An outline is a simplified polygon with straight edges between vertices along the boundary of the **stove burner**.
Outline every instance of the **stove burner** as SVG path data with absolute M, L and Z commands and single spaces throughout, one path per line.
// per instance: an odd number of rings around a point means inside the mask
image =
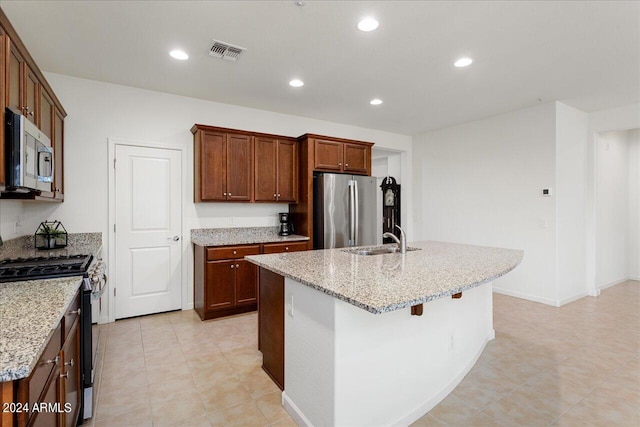
M 0 282 L 6 282 L 22 280 L 39 279 L 70 276 L 77 275 L 83 275 L 87 270 L 93 258 L 91 255 L 72 255 L 65 256 L 22 258 L 3 260 L 0 261 Z

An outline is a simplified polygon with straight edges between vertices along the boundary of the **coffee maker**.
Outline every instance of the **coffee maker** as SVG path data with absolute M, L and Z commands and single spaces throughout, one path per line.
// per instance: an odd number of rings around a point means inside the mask
M 294 229 L 292 224 L 290 223 L 289 222 L 289 213 L 287 212 L 282 212 L 284 213 L 279 213 L 280 221 L 280 228 L 278 234 L 281 236 L 287 236 L 293 233 Z

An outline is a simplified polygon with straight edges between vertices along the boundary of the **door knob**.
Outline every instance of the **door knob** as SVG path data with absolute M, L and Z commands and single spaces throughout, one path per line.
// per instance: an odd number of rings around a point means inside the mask
M 180 239 L 180 237 L 176 235 L 177 236 L 169 237 L 168 240 L 179 241 Z

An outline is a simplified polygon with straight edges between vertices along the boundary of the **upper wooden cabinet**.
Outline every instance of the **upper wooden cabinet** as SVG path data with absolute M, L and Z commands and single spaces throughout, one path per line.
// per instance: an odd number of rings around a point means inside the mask
M 349 173 L 365 175 L 370 175 L 371 167 L 371 147 L 373 144 L 361 142 L 335 139 L 326 139 L 322 137 L 310 138 L 310 141 L 313 146 L 313 169 L 317 171 L 322 171 L 342 173 Z
M 298 195 L 298 143 L 294 138 L 228 129 L 196 124 L 190 129 L 194 135 L 194 198 L 195 202 L 224 201 L 275 202 L 296 203 Z
M 263 202 L 297 202 L 297 142 L 293 139 L 255 136 L 255 176 L 254 180 L 255 196 L 255 201 Z
M 46 193 L 34 190 L 31 194 L 2 193 L 2 198 L 10 198 L 15 197 L 23 199 L 28 197 L 33 199 L 62 201 L 63 197 L 62 179 L 63 175 L 63 156 L 64 120 L 66 113 L 58 99 L 6 16 L 0 8 L 0 89 L 1 113 L 4 120 L 4 107 L 9 107 L 22 114 L 50 138 L 54 151 L 54 180 L 51 192 Z M 0 185 L 4 184 L 6 176 L 4 156 L 5 150 L 4 132 L 0 132 Z
M 228 130 L 199 125 L 195 125 L 192 129 L 194 136 L 194 198 L 195 202 L 212 201 L 253 201 L 253 137 L 246 134 L 228 132 Z

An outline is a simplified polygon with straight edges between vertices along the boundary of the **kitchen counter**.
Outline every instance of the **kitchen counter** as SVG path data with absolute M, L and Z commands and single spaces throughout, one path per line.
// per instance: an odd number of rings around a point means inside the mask
M 91 254 L 95 255 L 99 253 L 102 247 L 102 233 L 70 233 L 68 236 L 68 243 L 67 247 L 58 249 L 49 249 L 41 250 L 35 249 L 33 235 L 24 236 L 6 241 L 0 248 L 0 260 L 20 258 L 39 257 L 61 256 L 80 255 Z
M 434 407 L 452 391 L 478 360 L 488 341 L 494 339 L 491 281 L 514 269 L 523 257 L 523 251 L 439 242 L 413 242 L 409 246 L 418 249 L 402 254 L 397 253 L 368 256 L 353 254 L 341 249 L 249 256 L 244 258 L 260 266 L 260 280 L 259 333 L 280 343 L 262 342 L 263 361 L 275 360 L 274 367 L 284 366 L 277 378 L 284 378 L 282 402 L 284 408 L 298 425 L 410 425 Z M 267 323 L 266 312 L 272 307 L 280 307 L 280 317 Z M 277 334 L 266 335 L 281 324 L 285 329 Z
M 223 228 L 191 229 L 191 242 L 200 246 L 223 246 L 247 244 L 270 243 L 301 241 L 308 241 L 308 237 L 298 235 L 278 236 L 278 227 L 251 227 L 247 228 Z
M 523 251 L 507 249 L 428 241 L 409 244 L 420 250 L 408 251 L 405 255 L 391 254 L 366 256 L 351 254 L 342 249 L 335 249 L 266 255 L 247 256 L 246 259 L 260 266 L 375 314 L 384 313 L 427 302 L 464 291 L 491 281 L 514 269 L 521 262 Z
M 82 281 L 82 276 L 4 283 L 0 283 L 0 382 L 10 381 L 28 377 L 45 348 L 55 329 L 70 305 Z

